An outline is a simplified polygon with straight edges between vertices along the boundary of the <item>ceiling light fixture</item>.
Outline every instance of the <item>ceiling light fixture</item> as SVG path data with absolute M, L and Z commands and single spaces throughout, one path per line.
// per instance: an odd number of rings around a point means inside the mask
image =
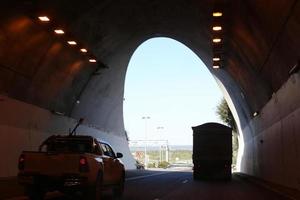
M 83 48 L 81 48 L 80 51 L 84 53 L 87 53 L 87 49 Z
M 57 34 L 64 34 L 64 31 L 60 29 L 56 29 L 53 31 Z
M 38 19 L 43 22 L 48 22 L 51 20 L 46 16 L 39 16 Z
M 215 69 L 219 69 L 221 67 L 218 65 L 213 65 L 214 70 Z
M 94 63 L 98 62 L 95 60 L 97 59 L 89 59 L 89 62 Z
M 213 61 L 220 61 L 220 58 L 219 57 L 215 57 L 214 56 Z
M 220 26 L 214 26 L 213 29 L 213 31 L 221 31 L 222 29 L 222 27 Z
M 214 38 L 213 41 L 215 43 L 220 43 L 222 40 L 219 38 Z
M 219 17 L 223 16 L 223 13 L 221 12 L 213 12 L 213 17 Z
M 71 45 L 76 45 L 78 44 L 74 41 L 68 41 L 68 44 Z

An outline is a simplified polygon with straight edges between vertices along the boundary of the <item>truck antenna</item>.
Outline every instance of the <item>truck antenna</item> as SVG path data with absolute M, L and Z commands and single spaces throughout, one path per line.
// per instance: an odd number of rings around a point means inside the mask
M 72 131 L 71 133 L 69 130 L 69 136 L 76 135 L 76 129 L 79 127 L 80 123 L 81 125 L 84 120 L 83 118 L 80 118 L 78 122 Z

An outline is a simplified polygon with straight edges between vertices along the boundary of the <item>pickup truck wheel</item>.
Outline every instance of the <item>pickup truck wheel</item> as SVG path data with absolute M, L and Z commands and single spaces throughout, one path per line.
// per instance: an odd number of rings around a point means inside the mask
M 123 175 L 122 179 L 118 185 L 114 188 L 113 189 L 113 195 L 116 197 L 120 197 L 122 196 L 124 191 L 124 186 L 125 178 Z
M 102 178 L 100 177 L 98 177 L 96 183 L 95 188 L 96 186 L 95 191 L 95 200 L 100 200 L 101 199 L 102 187 Z
M 25 192 L 27 196 L 28 196 L 30 200 L 43 200 L 45 195 L 45 192 L 37 186 L 33 186 L 35 185 L 31 186 L 27 186 L 25 189 Z
M 86 193 L 87 193 L 87 199 L 92 200 L 99 200 L 101 199 L 102 189 L 102 176 L 100 175 L 99 174 L 96 182 L 95 185 L 88 189 Z

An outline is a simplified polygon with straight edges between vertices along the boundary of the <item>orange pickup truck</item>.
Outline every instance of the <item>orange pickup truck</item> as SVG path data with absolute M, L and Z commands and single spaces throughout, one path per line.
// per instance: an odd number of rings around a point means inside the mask
M 18 180 L 20 184 L 24 185 L 26 193 L 30 199 L 43 199 L 46 192 L 57 191 L 70 195 L 81 194 L 86 199 L 101 199 L 101 190 L 108 189 L 112 189 L 114 195 L 121 196 L 124 188 L 125 172 L 123 163 L 118 159 L 124 156 L 120 153 L 115 154 L 109 144 L 98 140 L 90 136 L 75 135 L 63 136 L 55 135 L 50 137 L 42 143 L 38 151 L 34 152 L 30 151 L 25 151 L 20 155 L 18 165 L 19 171 L 18 176 Z

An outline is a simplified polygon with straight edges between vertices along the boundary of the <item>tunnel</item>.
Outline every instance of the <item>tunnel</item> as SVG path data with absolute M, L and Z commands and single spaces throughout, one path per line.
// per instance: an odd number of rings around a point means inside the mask
M 241 146 L 239 154 L 239 172 L 291 189 L 300 190 L 300 124 L 300 78 L 299 74 L 300 42 L 300 4 L 298 0 L 273 1 L 229 0 L 202 1 L 192 0 L 132 0 L 128 1 L 94 0 L 85 1 L 49 0 L 39 1 L 35 0 L 1 1 L 0 36 L 0 131 L 1 136 L 0 149 L 1 160 L 0 178 L 13 177 L 17 175 L 17 160 L 21 150 L 35 150 L 43 140 L 53 134 L 63 134 L 75 125 L 79 118 L 85 118 L 83 125 L 79 128 L 79 132 L 103 138 L 124 154 L 123 162 L 128 169 L 134 168 L 134 161 L 130 153 L 123 120 L 123 103 L 125 78 L 128 64 L 132 55 L 139 45 L 150 38 L 163 37 L 171 38 L 182 43 L 192 50 L 205 64 L 219 85 L 237 121 L 241 140 Z M 215 26 L 222 27 L 221 31 L 214 31 Z M 214 16 L 218 12 L 223 16 Z M 60 29 L 65 34 L 59 34 Z

